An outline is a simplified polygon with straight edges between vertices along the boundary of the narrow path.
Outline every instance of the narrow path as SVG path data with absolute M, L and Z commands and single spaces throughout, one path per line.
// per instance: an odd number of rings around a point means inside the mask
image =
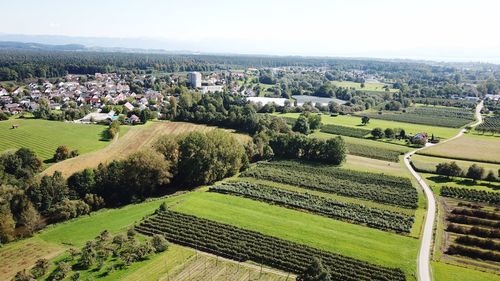
M 433 232 L 433 228 L 435 219 L 436 207 L 435 197 L 431 189 L 418 173 L 413 168 L 410 163 L 411 156 L 420 150 L 426 148 L 424 147 L 408 152 L 404 157 L 404 162 L 406 166 L 422 188 L 427 199 L 427 211 L 421 245 L 418 258 L 418 264 L 417 268 L 418 272 L 418 280 L 423 281 L 430 281 L 432 280 L 430 268 L 430 253 L 432 244 Z M 480 113 L 483 106 L 483 100 L 477 105 L 475 113 L 476 117 L 476 122 L 471 125 L 471 127 L 475 127 L 482 122 L 482 117 Z M 464 127 L 458 134 L 451 138 L 434 145 L 442 144 L 462 136 L 467 131 Z

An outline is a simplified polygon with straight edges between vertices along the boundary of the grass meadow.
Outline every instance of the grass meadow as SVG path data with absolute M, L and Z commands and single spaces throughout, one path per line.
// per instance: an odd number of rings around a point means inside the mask
M 0 152 L 8 150 L 13 150 L 23 147 L 27 147 L 35 151 L 42 160 L 48 160 L 52 158 L 57 147 L 61 145 L 65 145 L 72 150 L 77 150 L 82 154 L 101 149 L 108 145 L 110 141 L 103 141 L 101 135 L 106 128 L 105 126 L 97 125 L 78 124 L 66 122 L 31 119 L 11 119 L 0 122 Z M 13 124 L 19 125 L 17 129 L 12 129 Z
M 461 160 L 483 162 L 500 164 L 500 139 L 475 135 L 465 135 L 446 143 L 424 149 L 419 151 L 418 154 L 422 155 L 431 156 Z

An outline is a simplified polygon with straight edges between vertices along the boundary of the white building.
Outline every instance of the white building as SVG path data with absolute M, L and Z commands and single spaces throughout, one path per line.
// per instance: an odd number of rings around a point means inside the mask
M 201 90 L 202 94 L 213 93 L 218 92 L 222 92 L 223 90 L 223 86 L 221 85 L 210 85 L 206 86 L 201 86 Z
M 191 87 L 194 88 L 200 88 L 201 86 L 202 81 L 202 77 L 201 73 L 197 72 L 189 72 L 188 75 L 188 81 Z

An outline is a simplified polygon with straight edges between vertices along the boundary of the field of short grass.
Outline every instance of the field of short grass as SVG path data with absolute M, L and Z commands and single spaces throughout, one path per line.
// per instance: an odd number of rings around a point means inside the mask
M 101 149 L 108 145 L 110 141 L 103 141 L 101 135 L 106 128 L 105 126 L 99 125 L 78 124 L 65 122 L 30 119 L 11 119 L 4 121 L 0 121 L 0 152 L 10 150 L 26 147 L 33 149 L 42 160 L 47 160 L 52 158 L 57 147 L 61 145 L 65 145 L 72 150 L 77 150 L 83 154 Z M 14 124 L 20 125 L 15 129 L 11 129 Z M 121 134 L 125 133 L 127 129 L 121 130 Z
M 393 121 L 374 119 L 370 119 L 369 123 L 365 126 L 361 125 L 361 117 L 349 115 L 341 115 L 334 117 L 327 115 L 322 115 L 322 124 L 332 124 L 350 127 L 363 128 L 372 130 L 371 129 L 379 127 L 383 129 L 388 128 L 401 128 L 405 130 L 407 134 L 413 134 L 425 132 L 429 134 L 433 134 L 437 137 L 444 139 L 449 138 L 457 134 L 459 130 L 458 129 L 416 124 L 406 123 Z M 298 118 L 299 113 L 288 113 L 284 114 L 277 114 L 277 116 L 283 117 Z
M 411 279 L 416 267 L 415 261 L 419 243 L 417 239 L 392 233 L 382 231 L 302 212 L 288 209 L 244 198 L 206 192 L 192 192 L 187 194 L 168 200 L 172 209 L 178 211 L 255 231 L 322 249 L 387 266 L 402 268 Z
M 474 161 L 500 164 L 500 139 L 474 135 L 465 135 L 446 143 L 424 149 L 419 151 L 418 154 L 453 159 Z
M 413 155 L 412 158 L 412 163 L 418 170 L 431 173 L 435 172 L 436 166 L 440 163 L 449 163 L 453 161 L 457 163 L 460 168 L 465 171 L 473 164 L 477 164 L 485 169 L 485 174 L 492 170 L 495 176 L 500 168 L 500 165 L 496 164 L 486 163 L 479 163 L 471 161 L 458 160 L 435 157 L 420 155 Z
M 500 280 L 500 276 L 490 273 L 483 272 L 459 266 L 452 265 L 441 262 L 433 262 L 431 263 L 434 280 L 439 281 L 446 281 L 450 280 L 459 281 L 479 281 L 477 280 L 486 281 L 496 281 Z
M 332 81 L 332 84 L 339 87 L 354 88 L 357 90 L 369 91 L 378 92 L 385 92 L 385 90 L 383 87 L 387 84 L 381 83 L 364 83 L 366 87 L 362 88 L 361 87 L 361 83 L 354 82 L 348 81 Z M 389 91 L 392 92 L 396 92 L 399 90 L 397 89 L 393 89 L 389 84 Z

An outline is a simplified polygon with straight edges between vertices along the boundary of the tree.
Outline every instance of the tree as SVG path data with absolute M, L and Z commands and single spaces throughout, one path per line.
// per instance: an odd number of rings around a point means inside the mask
M 37 279 L 41 277 L 46 274 L 49 267 L 49 261 L 46 259 L 42 259 L 44 258 L 37 260 L 34 267 L 31 269 L 31 273 L 34 278 Z
M 24 226 L 25 226 L 26 232 L 30 235 L 31 235 L 39 228 L 40 224 L 40 216 L 37 210 L 33 207 L 32 203 L 28 200 L 26 200 L 27 203 L 22 210 L 19 217 L 19 223 Z
M 178 163 L 179 179 L 183 182 L 189 185 L 199 185 L 212 183 L 216 181 L 235 174 L 240 170 L 245 153 L 243 145 L 236 140 L 230 133 L 220 130 L 213 130 L 207 133 L 197 132 L 191 132 L 179 140 L 179 150 L 180 154 Z
M 308 266 L 304 272 L 303 272 L 298 276 L 297 277 L 297 281 L 330 281 L 331 279 L 331 275 L 328 269 L 325 268 L 322 263 L 320 259 L 316 258 L 314 258 L 312 263 Z
M 70 156 L 70 152 L 67 146 L 63 145 L 62 145 L 57 148 L 55 153 L 53 157 L 53 160 L 56 162 L 62 161 L 68 159 Z
M 39 211 L 43 213 L 53 207 L 57 203 L 68 197 L 69 191 L 65 180 L 60 172 L 56 171 L 52 176 L 45 175 L 41 178 L 40 182 L 29 187 L 27 192 L 30 199 L 35 205 Z
M 401 129 L 399 133 L 399 137 L 402 139 L 406 139 L 406 133 L 404 129 Z
M 332 138 L 326 140 L 325 151 L 323 154 L 326 161 L 325 162 L 338 165 L 342 164 L 345 160 L 347 151 L 345 143 L 342 137 L 338 136 L 340 137 Z
M 163 252 L 167 250 L 169 246 L 169 244 L 168 242 L 163 235 L 155 234 L 152 239 L 151 242 L 152 245 L 155 250 L 156 253 Z
M 459 167 L 455 161 L 454 161 L 450 163 L 443 162 L 445 163 L 439 163 L 436 167 L 436 173 L 449 177 L 456 177 L 461 175 L 462 173 L 462 169 Z
M 484 175 L 484 168 L 479 166 L 476 164 L 472 164 L 468 169 L 466 176 L 469 178 L 473 179 L 474 181 L 482 179 Z
M 69 189 L 70 189 L 76 192 L 80 198 L 84 197 L 86 194 L 94 192 L 95 181 L 95 177 L 94 170 L 90 168 L 87 168 L 83 170 L 75 173 L 69 177 L 67 181 Z
M 299 117 L 296 121 L 292 129 L 293 131 L 301 133 L 307 135 L 310 133 L 310 129 L 309 124 L 307 118 L 303 116 L 299 116 Z
M 15 234 L 14 229 L 15 231 L 15 222 L 12 213 L 10 209 L 10 204 L 6 204 L 1 201 L 0 202 L 0 244 L 9 242 L 14 238 Z
M 30 272 L 28 272 L 25 268 L 24 270 L 17 272 L 15 276 L 12 280 L 13 281 L 30 281 L 34 280 L 33 277 Z
M 494 172 L 491 170 L 490 170 L 487 175 L 485 179 L 485 180 L 490 181 L 496 181 L 496 178 Z
M 389 128 L 386 128 L 384 131 L 385 137 L 391 139 L 395 137 L 395 133 L 393 129 Z
M 369 123 L 370 119 L 371 118 L 367 116 L 363 116 L 361 119 L 362 125 L 367 125 Z
M 372 136 L 376 139 L 379 139 L 383 137 L 384 135 L 384 133 L 382 129 L 380 128 L 374 128 L 371 132 Z
M 134 153 L 127 157 L 123 162 L 123 170 L 124 182 L 126 185 L 128 195 L 131 198 L 136 197 L 140 199 L 144 199 L 155 194 L 160 192 L 159 188 L 169 183 L 172 177 L 170 171 L 171 163 L 165 160 L 163 156 L 157 152 L 151 149 L 146 149 Z

